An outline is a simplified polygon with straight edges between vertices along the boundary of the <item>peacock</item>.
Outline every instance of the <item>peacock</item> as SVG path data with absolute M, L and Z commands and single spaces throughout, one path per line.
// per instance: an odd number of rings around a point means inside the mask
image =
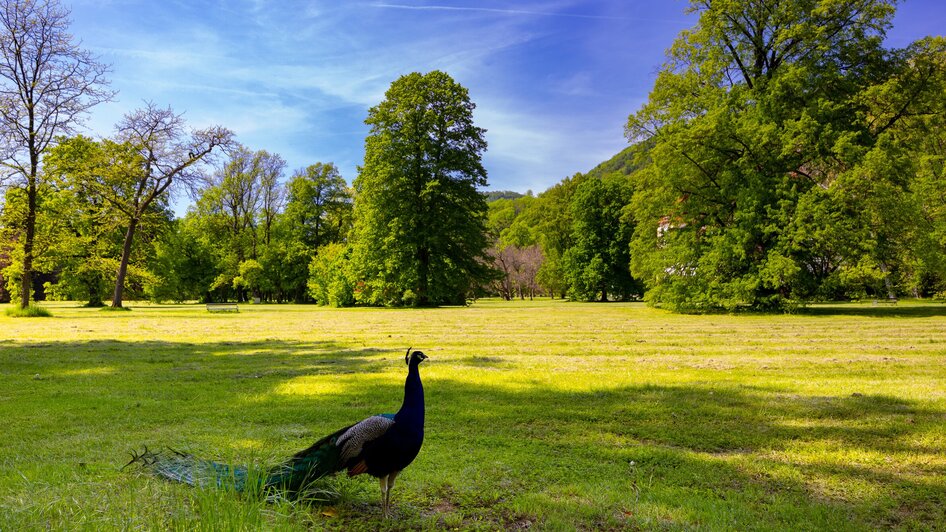
M 349 477 L 366 473 L 380 480 L 382 511 L 386 517 L 390 511 L 390 495 L 396 478 L 417 456 L 423 443 L 425 411 L 423 388 L 419 372 L 419 364 L 428 357 L 421 351 L 413 351 L 409 348 L 405 356 L 408 372 L 405 384 L 403 403 L 397 413 L 375 415 L 331 433 L 254 480 L 245 466 L 236 466 L 199 458 L 172 450 L 132 452 L 132 459 L 125 467 L 138 464 L 166 479 L 199 486 L 227 486 L 241 492 L 251 485 L 257 485 L 267 491 L 279 490 L 293 495 L 303 492 L 310 482 L 346 469 Z

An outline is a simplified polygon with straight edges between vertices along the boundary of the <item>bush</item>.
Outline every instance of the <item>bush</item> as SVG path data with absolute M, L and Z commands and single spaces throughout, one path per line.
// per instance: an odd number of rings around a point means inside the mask
M 355 302 L 354 286 L 350 278 L 349 248 L 342 244 L 330 244 L 320 248 L 310 264 L 308 286 L 310 296 L 320 305 L 329 305 L 335 307 L 353 306 Z

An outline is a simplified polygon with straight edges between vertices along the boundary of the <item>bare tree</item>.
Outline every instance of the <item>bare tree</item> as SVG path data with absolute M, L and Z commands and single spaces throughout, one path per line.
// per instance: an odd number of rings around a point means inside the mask
M 515 269 L 514 260 L 511 246 L 502 247 L 497 241 L 492 247 L 488 249 L 488 255 L 494 268 L 502 274 L 490 282 L 494 288 L 504 300 L 508 301 L 512 299 L 513 295 L 512 281 Z
M 527 292 L 530 300 L 539 292 L 538 273 L 545 260 L 545 255 L 539 245 L 532 245 L 522 248 L 518 248 L 520 257 L 519 268 L 517 271 L 517 281 L 519 285 L 520 294 L 520 298 L 524 298 Z
M 517 295 L 523 300 L 527 296 L 532 300 L 540 288 L 537 279 L 539 271 L 545 261 L 545 257 L 539 245 L 520 247 L 509 245 L 502 247 L 498 241 L 488 251 L 494 268 L 502 274 L 498 279 L 494 280 L 492 286 L 506 301 L 510 300 Z
M 41 156 L 59 135 L 72 135 L 86 113 L 92 106 L 110 99 L 115 93 L 108 90 L 106 76 L 110 69 L 88 51 L 83 50 L 68 31 L 70 13 L 56 0 L 0 0 L 0 158 L 6 171 L 3 177 L 11 179 L 26 192 L 27 206 L 23 240 L 23 272 L 21 284 L 20 305 L 25 308 L 31 299 L 38 184 Z
M 173 186 L 183 188 L 193 194 L 204 178 L 202 166 L 216 148 L 227 148 L 233 144 L 233 132 L 219 125 L 187 133 L 182 115 L 175 114 L 171 108 L 159 108 L 149 101 L 145 107 L 126 115 L 117 126 L 119 140 L 129 144 L 137 150 L 141 159 L 140 167 L 131 175 L 125 177 L 132 185 L 133 194 L 120 200 L 125 204 L 128 223 L 111 307 L 122 308 L 122 297 L 126 273 L 136 229 L 147 209 L 156 199 L 169 192 Z

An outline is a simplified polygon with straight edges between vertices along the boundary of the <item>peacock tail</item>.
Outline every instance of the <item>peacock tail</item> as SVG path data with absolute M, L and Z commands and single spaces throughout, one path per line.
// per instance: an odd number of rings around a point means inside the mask
M 210 487 L 229 488 L 241 492 L 246 489 L 249 477 L 249 469 L 245 466 L 234 466 L 210 460 L 198 458 L 192 455 L 171 449 L 159 451 L 152 451 L 145 447 L 141 453 L 133 452 L 132 459 L 125 467 L 138 463 L 155 474 L 166 479 L 199 487 Z
M 301 492 L 307 484 L 340 470 L 345 466 L 341 462 L 341 450 L 336 444 L 339 437 L 352 426 L 348 426 L 320 439 L 308 448 L 295 454 L 288 460 L 270 470 L 265 483 L 266 487 L 275 488 L 291 492 Z
M 308 448 L 296 454 L 281 464 L 251 478 L 248 466 L 232 465 L 196 457 L 190 454 L 170 449 L 159 451 L 152 451 L 145 447 L 143 452 L 132 452 L 132 459 L 126 466 L 138 464 L 156 475 L 169 480 L 200 487 L 215 487 L 232 489 L 241 493 L 251 486 L 266 489 L 276 489 L 292 493 L 299 492 L 312 482 L 345 468 L 341 461 L 341 450 L 336 444 L 339 437 L 348 430 L 350 426 L 324 437 Z

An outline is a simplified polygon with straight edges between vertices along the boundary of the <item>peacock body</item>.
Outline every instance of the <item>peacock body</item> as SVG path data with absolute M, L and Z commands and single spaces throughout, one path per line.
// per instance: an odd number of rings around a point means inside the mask
M 128 465 L 139 464 L 159 476 L 170 480 L 203 487 L 228 487 L 242 492 L 250 486 L 287 492 L 291 494 L 302 492 L 311 482 L 346 469 L 349 476 L 368 474 L 380 479 L 383 511 L 388 514 L 390 493 L 395 477 L 415 459 L 423 444 L 425 407 L 423 388 L 419 372 L 419 364 L 428 357 L 422 352 L 409 350 L 405 358 L 408 368 L 402 405 L 396 414 L 383 414 L 372 416 L 327 435 L 282 463 L 252 478 L 248 468 L 199 458 L 173 450 L 132 453 L 132 459 Z

